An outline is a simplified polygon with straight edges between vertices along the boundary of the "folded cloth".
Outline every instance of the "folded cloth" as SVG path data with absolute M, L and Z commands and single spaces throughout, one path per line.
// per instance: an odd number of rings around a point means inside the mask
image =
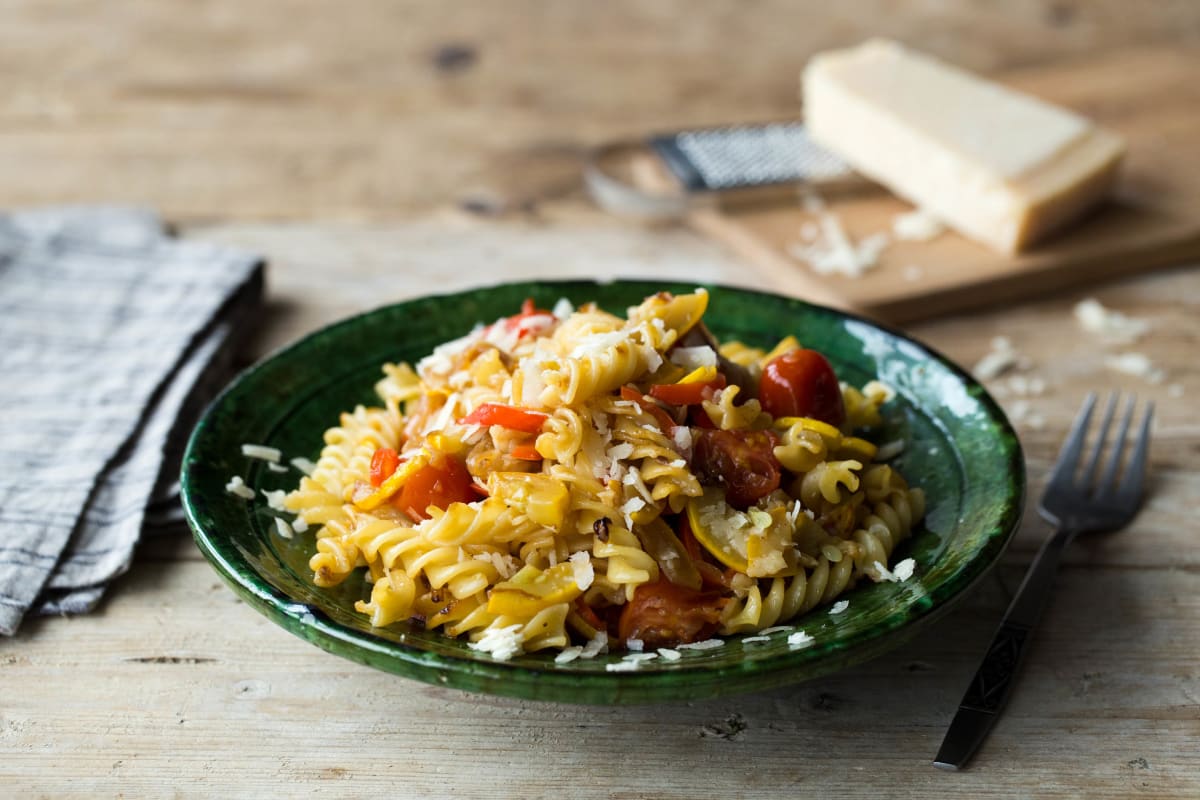
M 0 214 L 0 480 L 0 634 L 13 635 L 26 613 L 82 613 L 95 607 L 108 583 L 127 569 L 140 534 L 179 526 L 177 477 L 184 440 L 196 416 L 231 368 L 233 344 L 246 332 L 262 302 L 263 264 L 258 257 L 211 244 L 167 238 L 161 220 L 147 211 L 116 208 L 71 208 Z

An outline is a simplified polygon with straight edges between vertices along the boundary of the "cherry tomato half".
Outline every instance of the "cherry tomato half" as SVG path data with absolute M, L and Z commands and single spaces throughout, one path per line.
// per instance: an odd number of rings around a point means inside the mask
M 618 635 L 621 640 L 640 639 L 647 649 L 698 641 L 712 635 L 719 623 L 721 610 L 726 601 L 719 593 L 698 591 L 677 585 L 661 576 L 658 581 L 638 586 L 632 599 L 623 607 L 618 624 Z
M 727 503 L 739 509 L 744 509 L 777 488 L 780 484 L 781 470 L 773 451 L 778 442 L 777 436 L 771 431 L 726 431 L 692 428 L 693 448 L 692 467 L 701 483 L 707 486 L 725 486 Z
M 797 348 L 774 358 L 764 367 L 760 382 L 758 396 L 764 410 L 776 418 L 794 416 L 814 418 L 839 427 L 845 420 L 845 411 L 841 392 L 836 374 L 827 359 L 817 351 Z
M 426 509 L 432 506 L 445 510 L 452 502 L 470 502 L 477 499 L 472 477 L 463 463 L 455 458 L 447 456 L 441 459 L 439 463 L 432 463 L 414 473 L 404 484 L 392 502 L 396 507 L 417 521 L 429 518 Z

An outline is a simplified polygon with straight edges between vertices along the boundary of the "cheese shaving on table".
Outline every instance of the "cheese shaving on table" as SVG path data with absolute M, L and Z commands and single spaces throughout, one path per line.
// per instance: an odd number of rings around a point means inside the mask
M 1147 355 L 1137 352 L 1130 352 L 1106 357 L 1104 362 L 1107 367 L 1115 371 L 1142 378 L 1153 384 L 1161 383 L 1165 378 L 1165 371 L 1155 366 Z
M 794 243 L 787 248 L 790 255 L 809 264 L 813 271 L 821 275 L 840 274 L 849 277 L 859 277 L 877 265 L 879 256 L 891 242 L 891 236 L 886 232 L 880 232 L 869 235 L 855 242 L 846 231 L 837 215 L 827 210 L 824 203 L 816 193 L 808 189 L 801 195 L 807 211 L 816 214 L 819 235 L 810 241 Z
M 1107 341 L 1118 344 L 1130 344 L 1138 340 L 1150 330 L 1152 324 L 1146 320 L 1129 317 L 1117 311 L 1106 308 L 1096 298 L 1088 298 L 1074 305 L 1074 316 L 1084 330 L 1100 335 Z
M 1032 365 L 1028 358 L 1021 355 L 1016 351 L 1010 339 L 1003 336 L 997 336 L 991 340 L 991 351 L 981 358 L 976 364 L 972 371 L 977 379 L 986 381 L 998 377 L 1013 368 L 1026 369 Z
M 942 234 L 945 230 L 944 224 L 932 214 L 921 209 L 916 209 L 895 216 L 892 221 L 892 234 L 898 241 L 916 241 L 921 242 L 930 241 Z

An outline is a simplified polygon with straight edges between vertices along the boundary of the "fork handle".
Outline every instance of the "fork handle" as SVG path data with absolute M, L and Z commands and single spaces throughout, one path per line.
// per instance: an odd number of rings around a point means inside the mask
M 954 770 L 964 765 L 982 744 L 1009 696 L 1030 641 L 1030 636 L 1049 598 L 1062 554 L 1074 534 L 1067 529 L 1061 527 L 1041 547 L 1016 593 L 982 662 L 968 687 L 934 762 L 937 767 Z

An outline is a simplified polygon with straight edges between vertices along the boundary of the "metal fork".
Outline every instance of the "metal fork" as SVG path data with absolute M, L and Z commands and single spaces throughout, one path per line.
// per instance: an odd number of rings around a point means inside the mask
M 1061 557 L 1067 546 L 1078 534 L 1115 531 L 1125 526 L 1135 517 L 1142 499 L 1154 404 L 1148 403 L 1142 416 L 1136 442 L 1125 469 L 1118 479 L 1137 397 L 1129 396 L 1115 439 L 1106 447 L 1119 396 L 1113 393 L 1106 405 L 1096 440 L 1085 461 L 1081 461 L 1097 396 L 1090 393 L 1074 422 L 1053 469 L 1038 509 L 1042 517 L 1056 528 L 1054 535 L 1043 544 L 1004 616 L 994 640 L 966 692 L 934 762 L 934 766 L 955 771 L 965 765 L 985 739 L 1010 694 L 1032 632 L 1046 604 Z M 1101 474 L 1096 478 L 1104 450 L 1109 452 Z

